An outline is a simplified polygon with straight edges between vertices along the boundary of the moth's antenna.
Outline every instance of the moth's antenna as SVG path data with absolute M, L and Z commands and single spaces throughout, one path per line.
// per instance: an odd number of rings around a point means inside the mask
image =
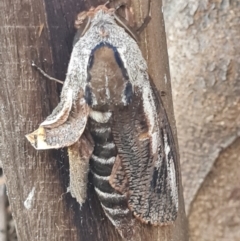
M 131 36 L 137 43 L 138 41 L 138 36 L 134 30 L 127 24 L 128 20 L 129 19 L 124 19 L 124 18 L 120 16 L 116 13 L 119 8 L 124 7 L 125 7 L 125 13 L 127 17 L 129 9 L 127 6 L 128 6 L 127 3 L 123 3 L 123 2 L 114 7 L 114 11 L 113 14 L 115 19 L 117 23 L 123 27 Z M 112 2 L 109 0 L 108 3 Z M 127 12 L 126 10 L 127 8 Z
M 114 17 L 117 22 L 132 36 L 132 39 L 133 37 L 135 41 L 138 41 L 138 39 L 136 35 L 137 34 L 134 34 L 133 30 L 130 29 L 127 25 L 128 24 L 125 24 L 123 20 L 115 13 L 114 12 Z
M 90 25 L 91 21 L 91 19 L 88 15 L 88 21 L 84 29 L 81 34 L 81 36 L 85 36 L 84 35 L 88 29 Z
M 33 60 L 31 65 L 37 69 L 42 75 L 50 80 L 52 80 L 58 83 L 63 84 L 64 82 L 53 77 L 52 77 L 49 75 L 35 64 Z
M 139 28 L 137 29 L 137 33 L 140 34 L 146 27 L 150 21 L 151 19 L 151 14 L 152 4 L 152 0 L 148 0 L 148 13 L 146 17 L 144 18 L 143 22 Z
M 105 6 L 109 4 L 110 2 L 110 0 L 109 0 L 103 5 Z

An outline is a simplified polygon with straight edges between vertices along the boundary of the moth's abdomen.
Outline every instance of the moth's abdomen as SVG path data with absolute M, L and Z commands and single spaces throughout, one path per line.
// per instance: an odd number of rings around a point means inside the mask
M 131 224 L 132 214 L 128 207 L 128 202 L 125 196 L 116 190 L 110 185 L 109 181 L 110 177 L 117 155 L 117 149 L 113 141 L 113 138 L 110 126 L 111 126 L 111 117 L 107 120 L 103 118 L 99 118 L 101 112 L 96 112 L 94 111 L 92 115 L 91 114 L 88 122 L 91 135 L 92 135 L 95 145 L 93 153 L 90 159 L 90 169 L 93 175 L 93 184 L 98 197 L 104 210 L 106 214 L 110 220 L 118 229 L 128 223 L 129 227 L 128 231 L 125 226 L 124 231 L 131 232 L 129 222 Z

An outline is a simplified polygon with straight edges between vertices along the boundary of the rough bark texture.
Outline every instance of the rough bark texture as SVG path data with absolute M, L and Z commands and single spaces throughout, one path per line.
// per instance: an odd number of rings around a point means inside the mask
M 239 226 L 240 222 L 239 176 L 240 176 L 239 166 L 240 146 L 239 142 L 240 128 L 240 50 L 239 46 L 240 36 L 240 1 L 218 0 L 209 1 L 205 0 L 198 1 L 190 0 L 166 0 L 164 6 L 170 64 L 172 79 L 174 106 L 176 118 L 181 160 L 183 184 L 186 209 L 189 216 L 191 240 L 240 240 Z
M 201 188 L 195 198 L 189 218 L 189 225 L 191 240 L 194 241 L 224 241 L 228 240 L 235 241 L 239 241 L 240 239 L 240 186 L 239 187 L 240 179 L 240 157 L 239 153 L 240 145 L 240 139 L 237 139 L 232 145 L 222 152 L 216 161 L 211 171 L 205 180 Z
M 73 24 L 76 14 L 84 9 L 88 9 L 106 1 L 52 0 L 31 0 L 27 1 L 13 0 L 3 0 L 0 5 L 0 43 L 0 75 L 1 83 L 0 96 L 1 126 L 0 156 L 7 181 L 8 194 L 18 234 L 18 239 L 24 241 L 28 240 L 45 241 L 75 240 L 90 241 L 103 240 L 116 241 L 121 239 L 117 232 L 105 216 L 93 191 L 93 187 L 89 184 L 87 201 L 80 212 L 78 204 L 67 191 L 69 183 L 68 162 L 64 151 L 42 151 L 36 152 L 27 141 L 24 136 L 34 130 L 45 118 L 57 104 L 59 95 L 56 84 L 45 79 L 31 67 L 31 61 L 33 60 L 48 73 L 59 79 L 64 79 L 71 50 L 74 33 Z M 150 73 L 160 90 L 165 92 L 164 103 L 167 109 L 171 123 L 175 127 L 172 107 L 171 92 L 164 28 L 161 9 L 161 2 L 154 1 L 152 11 L 153 19 L 149 25 L 147 31 L 141 37 L 141 46 L 149 65 Z M 187 240 L 183 199 L 180 191 L 180 209 L 177 221 L 174 225 L 156 228 L 139 224 L 136 240 L 140 241 L 151 240 Z M 135 14 L 137 19 L 144 18 L 146 13 L 145 8 L 146 1 L 135 0 L 133 5 Z

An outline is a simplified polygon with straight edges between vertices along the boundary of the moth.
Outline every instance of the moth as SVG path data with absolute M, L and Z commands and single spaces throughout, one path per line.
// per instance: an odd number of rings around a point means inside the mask
M 36 131 L 25 136 L 37 150 L 67 147 L 70 165 L 70 183 L 69 190 L 81 205 L 86 201 L 86 188 L 88 180 L 88 171 L 92 173 L 94 187 L 105 214 L 117 229 L 123 238 L 130 241 L 135 232 L 134 228 L 136 220 L 152 225 L 167 225 L 173 223 L 176 219 L 178 211 L 178 170 L 176 150 L 170 125 L 160 97 L 148 73 L 148 68 L 137 43 L 127 27 L 119 23 L 114 10 L 102 5 L 78 16 L 78 24 L 88 21 L 85 28 L 81 29 L 79 38 L 75 41 L 61 95 L 61 101 Z

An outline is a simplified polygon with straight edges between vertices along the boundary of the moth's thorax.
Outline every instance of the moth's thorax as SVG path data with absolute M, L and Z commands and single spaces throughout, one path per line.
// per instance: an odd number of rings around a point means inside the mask
M 89 60 L 88 69 L 88 83 L 85 95 L 89 97 L 88 103 L 92 102 L 89 104 L 96 108 L 103 108 L 103 110 L 106 106 L 108 110 L 112 109 L 116 106 L 126 105 L 129 100 L 128 96 L 129 94 L 128 85 L 130 84 L 127 72 L 121 59 L 116 49 L 110 46 L 103 44 L 99 45 L 93 51 L 91 56 Z M 130 85 L 130 87 L 130 93 L 132 90 Z

